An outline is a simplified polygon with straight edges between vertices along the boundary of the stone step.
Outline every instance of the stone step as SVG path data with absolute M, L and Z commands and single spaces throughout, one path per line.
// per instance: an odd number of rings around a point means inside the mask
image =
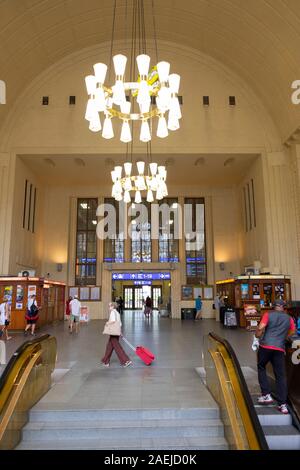
M 212 437 L 223 437 L 224 433 L 223 423 L 219 420 L 187 420 L 183 421 L 177 420 L 148 420 L 141 422 L 130 421 L 102 422 L 93 420 L 84 422 L 55 422 L 45 423 L 40 422 L 28 423 L 23 429 L 23 441 L 34 440 L 49 440 L 90 439 L 99 439 L 106 438 L 117 439 L 121 444 L 125 435 L 128 438 L 134 438 L 177 437 L 199 437 L 203 436 Z
M 284 426 L 263 426 L 263 430 L 265 434 L 268 445 L 271 450 L 300 450 L 300 434 L 298 430 L 294 426 L 290 425 L 286 425 Z
M 112 410 L 106 409 L 88 410 L 90 409 L 74 410 L 46 410 L 34 408 L 30 411 L 30 422 L 71 421 L 114 420 L 120 421 L 125 420 L 135 420 L 188 419 L 219 419 L 219 409 L 214 407 L 210 408 L 184 408 L 144 409 L 116 409 Z
M 188 450 L 228 450 L 228 445 L 226 441 L 223 437 L 195 437 L 159 438 L 124 438 L 121 442 L 115 442 L 110 439 L 73 439 L 54 441 L 23 441 L 17 446 L 15 450 L 102 450 Z

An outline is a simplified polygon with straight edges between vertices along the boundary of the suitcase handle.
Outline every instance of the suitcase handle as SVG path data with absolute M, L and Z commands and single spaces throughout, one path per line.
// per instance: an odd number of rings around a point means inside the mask
M 123 336 L 121 336 L 121 339 L 134 351 L 136 351 L 136 348 Z

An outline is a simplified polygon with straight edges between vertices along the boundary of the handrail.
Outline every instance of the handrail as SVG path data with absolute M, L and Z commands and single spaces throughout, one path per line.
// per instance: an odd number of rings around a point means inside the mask
M 48 334 L 46 334 L 24 343 L 18 348 L 9 361 L 0 379 L 0 449 L 12 449 L 17 445 L 21 437 L 21 429 L 28 420 L 28 413 L 30 409 L 49 389 L 51 385 L 51 374 L 54 369 L 56 358 L 56 339 Z
M 227 370 L 227 373 L 233 388 L 233 391 L 247 438 L 250 444 L 250 448 L 264 450 L 268 450 L 268 445 L 260 423 L 251 398 L 245 379 L 242 372 L 240 364 L 233 349 L 230 344 L 226 339 L 222 338 L 212 331 L 207 336 L 220 345 L 218 352 L 222 357 L 223 362 Z M 213 359 L 216 366 L 216 360 L 214 356 Z M 212 355 L 212 351 L 208 352 Z
M 47 340 L 50 336 L 50 334 L 45 334 L 30 340 L 29 340 L 25 342 L 17 348 L 18 349 L 14 352 L 0 377 L 0 412 L 1 410 L 1 400 L 3 395 L 3 389 L 7 381 L 8 376 L 11 374 L 18 360 L 18 359 L 21 355 L 29 346 L 38 344 L 42 341 Z

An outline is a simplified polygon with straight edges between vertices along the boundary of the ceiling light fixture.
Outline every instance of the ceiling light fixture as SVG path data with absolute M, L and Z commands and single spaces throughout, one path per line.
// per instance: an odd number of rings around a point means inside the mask
M 115 136 L 112 121 L 116 118 L 122 122 L 120 140 L 125 143 L 132 142 L 132 130 L 129 123 L 140 121 L 140 128 L 139 137 L 142 142 L 150 142 L 152 135 L 152 119 L 157 117 L 158 121 L 156 136 L 163 139 L 168 136 L 170 130 L 176 131 L 180 126 L 179 121 L 182 116 L 178 96 L 180 81 L 180 75 L 170 72 L 170 63 L 165 61 L 157 61 L 155 66 L 150 66 L 151 58 L 146 52 L 146 36 L 144 0 L 132 0 L 132 29 L 130 67 L 130 75 L 129 80 L 125 78 L 127 61 L 127 57 L 121 53 L 112 57 L 115 75 L 115 81 L 113 85 L 106 85 L 105 81 L 108 69 L 107 64 L 97 62 L 94 66 L 94 75 L 88 75 L 85 79 L 87 91 L 89 97 L 86 108 L 85 119 L 89 121 L 89 129 L 93 132 L 102 132 L 102 138 L 111 139 Z M 113 52 L 113 45 L 116 14 L 116 0 L 114 6 L 111 48 Z M 153 1 L 152 4 L 152 12 L 156 52 L 157 47 Z M 135 58 L 135 51 L 139 51 L 139 55 Z M 135 102 L 137 111 L 133 109 Z M 129 23 L 125 17 L 125 24 Z M 125 98 L 129 95 L 130 101 Z

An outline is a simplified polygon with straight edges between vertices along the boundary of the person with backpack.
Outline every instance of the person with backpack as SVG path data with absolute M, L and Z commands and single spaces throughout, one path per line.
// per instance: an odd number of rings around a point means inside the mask
M 8 305 L 7 303 L 8 301 L 5 297 L 3 301 L 0 305 L 0 337 L 1 339 L 3 335 L 5 330 L 5 325 L 7 314 L 7 309 Z
M 39 316 L 39 308 L 37 304 L 36 297 L 35 295 L 31 295 L 29 299 L 28 298 L 27 308 L 27 312 L 25 317 L 27 321 L 27 324 L 25 328 L 24 334 L 25 336 L 28 334 L 28 330 L 32 329 L 31 330 L 31 335 L 35 337 L 35 329 Z

